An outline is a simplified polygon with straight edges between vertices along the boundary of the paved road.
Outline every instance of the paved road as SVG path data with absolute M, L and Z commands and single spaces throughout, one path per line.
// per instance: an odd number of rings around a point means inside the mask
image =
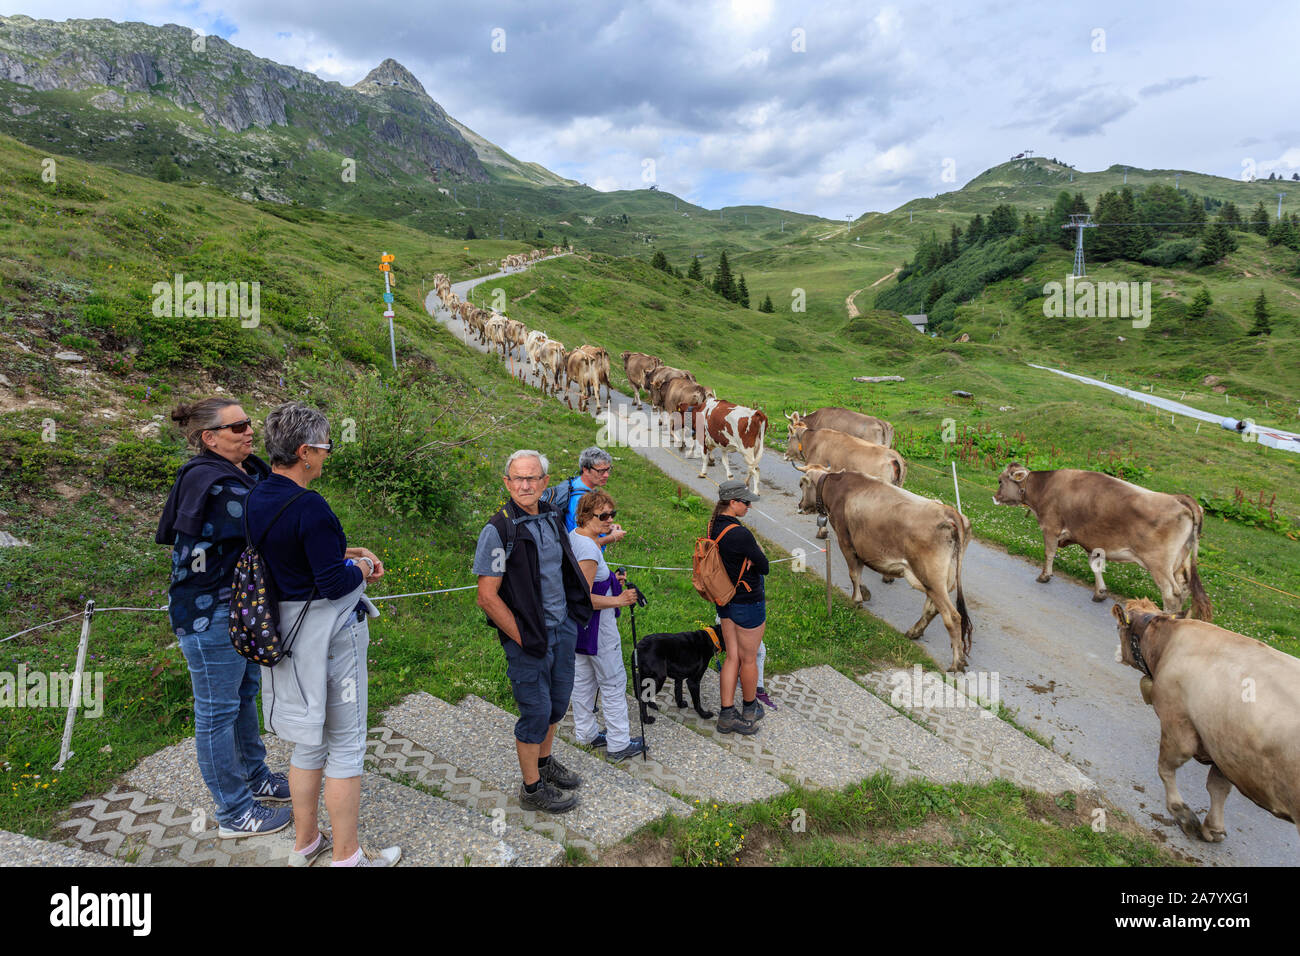
M 969 668 L 998 674 L 1001 701 L 1017 712 L 1017 720 L 1045 738 L 1098 783 L 1114 803 L 1167 839 L 1167 845 L 1210 865 L 1296 865 L 1300 860 L 1300 836 L 1295 827 L 1268 814 L 1234 790 L 1226 805 L 1227 840 L 1215 846 L 1186 838 L 1165 810 L 1164 790 L 1155 770 L 1160 728 L 1154 711 L 1141 702 L 1138 672 L 1113 661 L 1118 639 L 1108 603 L 1092 603 L 1091 588 L 1057 575 L 1047 586 L 1035 582 L 1038 566 L 976 540 L 971 542 L 964 563 L 964 591 L 975 628 Z M 769 447 L 761 462 L 761 501 L 754 506 L 750 525 L 784 549 L 804 548 L 811 572 L 823 574 L 824 560 L 815 537 L 815 517 L 797 514 L 798 472 Z M 866 609 L 903 632 L 919 618 L 924 598 L 902 581 L 886 586 L 868 569 L 862 579 L 873 595 Z M 698 479 L 699 460 L 685 461 L 675 448 L 636 448 L 637 452 L 709 501 L 716 499 L 716 485 L 724 476 L 720 463 L 710 468 L 707 479 Z M 1191 760 L 1178 774 L 1183 799 L 1202 817 L 1209 807 L 1204 767 Z M 948 635 L 936 617 L 920 640 L 929 654 L 944 667 L 952 661 Z M 467 335 L 462 323 L 439 309 L 432 292 L 425 304 L 462 342 Z M 850 589 L 844 560 L 833 545 L 833 580 L 847 594 Z M 473 286 L 505 275 L 498 273 L 452 285 L 462 299 Z M 614 392 L 614 415 L 628 414 L 632 399 Z M 734 475 L 745 476 L 738 454 L 732 458 Z

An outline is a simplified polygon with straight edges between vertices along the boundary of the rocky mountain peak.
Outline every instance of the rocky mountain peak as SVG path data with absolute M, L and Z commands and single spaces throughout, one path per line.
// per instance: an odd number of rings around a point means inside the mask
M 372 94 L 385 90 L 400 89 L 427 97 L 427 93 L 416 77 L 408 70 L 394 59 L 388 58 L 368 73 L 366 77 L 352 87 L 360 92 Z

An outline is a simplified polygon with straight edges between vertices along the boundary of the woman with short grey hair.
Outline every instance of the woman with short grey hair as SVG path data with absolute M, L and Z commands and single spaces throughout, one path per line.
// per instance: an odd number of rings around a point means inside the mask
M 364 594 L 367 583 L 383 576 L 383 563 L 368 549 L 348 546 L 339 521 L 322 496 L 308 489 L 332 449 L 327 418 L 319 410 L 300 403 L 285 403 L 271 412 L 265 424 L 266 442 L 272 472 L 248 503 L 248 530 L 278 591 L 278 619 L 282 634 L 293 634 L 292 652 L 273 668 L 264 668 L 263 708 L 267 729 L 296 744 L 289 771 L 296 839 L 289 865 L 307 866 L 333 845 L 333 866 L 391 866 L 401 858 L 399 846 L 376 852 L 360 845 L 357 830 L 367 723 L 367 682 L 368 618 L 379 614 Z M 323 775 L 325 803 L 333 826 L 332 835 L 319 830 L 317 812 Z

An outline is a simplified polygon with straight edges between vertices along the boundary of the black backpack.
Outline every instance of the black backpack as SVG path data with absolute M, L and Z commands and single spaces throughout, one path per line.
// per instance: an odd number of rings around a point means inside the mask
M 246 545 L 235 566 L 230 609 L 229 633 L 233 647 L 240 656 L 265 666 L 273 667 L 286 657 L 292 656 L 292 643 L 316 594 L 315 588 L 289 634 L 282 639 L 279 633 L 278 594 L 259 549 L 270 529 L 287 508 L 307 491 L 303 490 L 294 495 L 273 516 L 255 546 L 248 532 L 248 501 L 246 501 L 243 521 Z

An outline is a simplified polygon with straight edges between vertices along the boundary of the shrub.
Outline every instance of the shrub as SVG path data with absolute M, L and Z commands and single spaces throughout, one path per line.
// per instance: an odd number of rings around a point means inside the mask
M 1199 243 L 1196 239 L 1184 238 L 1162 242 L 1143 251 L 1139 257 L 1140 261 L 1156 266 L 1169 267 L 1181 262 L 1193 262 L 1197 257 Z
M 470 483 L 468 455 L 461 448 L 437 443 L 456 441 L 463 419 L 437 415 L 434 409 L 456 399 L 449 389 L 411 381 L 383 386 L 373 370 L 351 393 L 337 420 L 332 421 L 331 436 L 336 446 L 329 463 L 330 473 L 345 481 L 395 515 L 440 519 L 450 514 Z
M 101 475 L 108 484 L 122 489 L 152 492 L 166 491 L 174 481 L 177 470 L 185 460 L 173 447 L 157 442 L 144 442 L 129 440 L 116 443 L 101 465 Z

